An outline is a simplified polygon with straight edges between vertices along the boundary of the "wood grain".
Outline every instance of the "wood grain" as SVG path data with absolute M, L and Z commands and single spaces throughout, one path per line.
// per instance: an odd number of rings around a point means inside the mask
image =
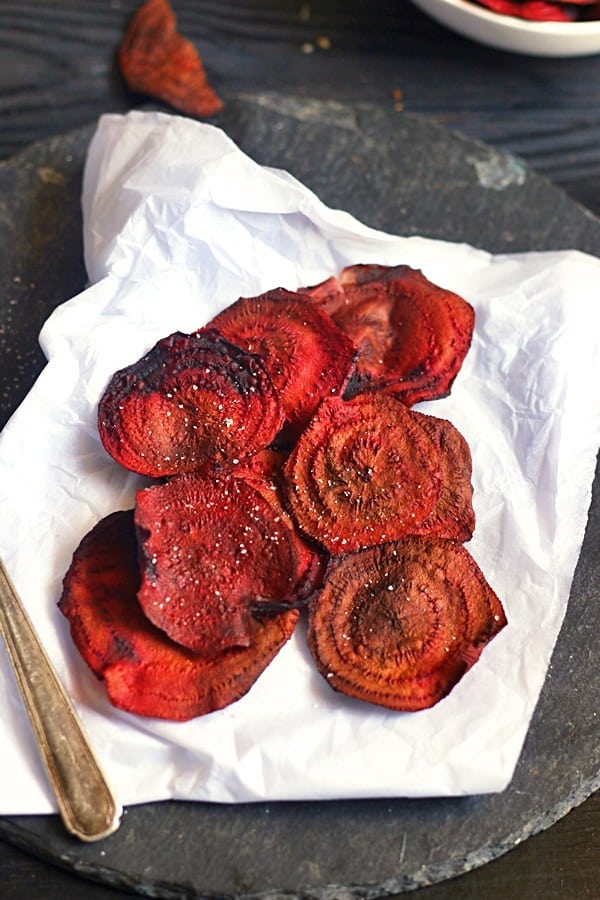
M 557 60 L 513 55 L 480 46 L 443 29 L 405 0 L 361 0 L 305 2 L 298 0 L 226 0 L 177 0 L 173 3 L 181 30 L 200 50 L 213 86 L 224 93 L 268 90 L 345 102 L 364 102 L 426 114 L 452 128 L 523 157 L 531 166 L 565 188 L 572 197 L 600 214 L 600 56 Z M 140 103 L 142 98 L 128 96 L 116 69 L 115 51 L 126 23 L 137 4 L 134 0 L 86 0 L 85 4 L 74 0 L 5 0 L 0 6 L 0 157 L 6 157 L 34 140 L 89 122 L 105 111 L 122 111 Z

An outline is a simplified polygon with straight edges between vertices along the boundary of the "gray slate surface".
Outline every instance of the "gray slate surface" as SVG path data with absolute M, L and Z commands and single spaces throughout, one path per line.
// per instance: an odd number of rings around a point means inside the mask
M 535 832 L 549 826 L 600 787 L 600 743 L 596 710 L 600 686 L 596 632 L 600 589 L 600 500 L 597 474 L 586 536 L 567 614 L 544 689 L 512 784 L 502 795 L 425 801 L 387 800 L 221 806 L 172 802 L 129 808 L 119 831 L 101 844 L 82 845 L 67 836 L 56 816 L 0 819 L 0 835 L 30 851 L 84 875 L 152 897 L 229 897 L 374 898 L 402 892 L 459 874 L 495 858 Z M 419 234 L 470 243 L 496 253 L 573 247 L 600 255 L 600 222 L 519 160 L 447 132 L 425 119 L 375 109 L 306 102 L 266 96 L 230 98 L 218 123 L 258 162 L 285 168 L 309 185 L 330 205 L 345 208 L 370 225 L 400 234 Z M 0 262 L 0 408 L 3 422 L 25 394 L 43 363 L 36 341 L 38 328 L 54 305 L 80 291 L 86 280 L 81 257 L 80 182 L 91 127 L 36 145 L 0 167 L 0 242 L 5 251 Z

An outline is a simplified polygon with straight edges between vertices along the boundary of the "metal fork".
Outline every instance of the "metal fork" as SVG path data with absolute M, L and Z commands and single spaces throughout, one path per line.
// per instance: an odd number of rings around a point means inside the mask
M 0 632 L 4 639 L 10 660 L 41 754 L 50 782 L 56 796 L 61 817 L 68 831 L 82 841 L 91 842 L 108 836 L 118 828 L 122 811 L 116 802 L 102 772 L 74 708 L 32 625 L 1 560 L 0 561 Z

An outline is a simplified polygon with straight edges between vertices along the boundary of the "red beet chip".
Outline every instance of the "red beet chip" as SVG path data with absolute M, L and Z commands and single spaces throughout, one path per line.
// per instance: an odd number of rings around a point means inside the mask
M 396 396 L 409 407 L 419 401 L 439 398 L 448 394 L 471 343 L 474 324 L 474 310 L 463 298 L 430 282 L 422 273 L 407 266 L 354 265 L 343 270 L 338 279 L 330 279 L 304 291 L 323 308 L 360 349 L 355 373 L 347 391 L 348 396 L 372 390 L 383 390 Z
M 431 513 L 424 522 L 414 528 L 412 534 L 438 536 L 463 542 L 472 539 L 475 526 L 475 515 L 472 503 L 473 487 L 471 482 L 472 472 L 472 459 L 469 446 L 464 437 L 452 423 L 447 420 L 413 411 L 412 415 L 416 416 L 438 446 L 442 480 L 442 488 Z
M 308 543 L 299 533 L 291 517 L 285 509 L 285 502 L 282 496 L 283 467 L 289 456 L 289 452 L 273 451 L 264 451 L 252 457 L 246 465 L 239 465 L 232 469 L 232 476 L 245 480 L 267 500 L 291 531 L 290 537 L 297 562 L 298 584 L 294 596 L 294 603 L 302 605 L 303 599 L 308 598 L 312 592 L 320 586 L 327 561 L 327 554 L 312 542 Z M 261 608 L 277 608 L 280 604 L 276 603 L 264 603 Z M 289 601 L 285 601 L 284 605 L 289 605 Z
M 438 446 L 416 416 L 394 397 L 381 393 L 358 396 L 349 401 L 333 398 L 323 402 L 311 423 L 300 437 L 284 469 L 286 491 L 291 511 L 301 531 L 318 541 L 332 554 L 337 555 L 410 534 L 428 518 L 441 491 L 441 476 Z
M 153 626 L 144 615 L 136 599 L 139 576 L 136 539 L 132 511 L 114 513 L 99 522 L 78 546 L 65 578 L 59 607 L 70 623 L 72 638 L 82 657 L 96 675 L 104 681 L 109 698 L 114 706 L 134 714 L 183 721 L 220 709 L 243 697 L 292 634 L 299 615 L 296 609 L 268 618 L 250 620 L 250 646 L 223 651 L 205 659 L 171 641 L 163 632 Z
M 237 477 L 243 477 L 250 481 L 256 480 L 260 486 L 263 482 L 274 483 L 280 480 L 283 467 L 289 456 L 289 451 L 278 449 L 266 448 L 234 466 L 230 472 Z
M 436 538 L 415 537 L 362 550 L 343 559 L 328 573 L 323 589 L 310 604 L 308 644 L 319 670 L 333 689 L 358 699 L 395 710 L 414 711 L 430 707 L 446 696 L 463 675 L 476 662 L 487 643 L 507 624 L 502 605 L 468 551 L 458 543 Z
M 304 296 L 279 288 L 252 298 L 241 298 L 216 317 L 211 323 L 231 342 L 261 357 L 278 392 L 287 422 L 295 433 L 305 427 L 322 398 L 342 393 L 355 367 L 357 349 L 353 343 L 335 324 L 327 313 Z
M 278 519 L 288 526 L 291 544 L 296 562 L 297 584 L 292 596 L 283 602 L 284 607 L 291 602 L 300 606 L 321 585 L 328 558 L 326 553 L 312 542 L 307 542 L 300 534 L 296 528 L 293 520 L 286 510 L 281 495 L 281 471 L 267 472 L 262 475 L 255 469 L 251 467 L 247 469 L 236 467 L 233 473 L 235 477 L 245 479 L 272 506 Z M 259 609 L 277 608 L 282 604 L 277 601 L 268 603 L 263 601 Z M 266 454 L 262 458 L 267 463 Z M 260 455 L 252 459 L 258 459 Z
M 538 21 L 571 22 L 579 16 L 572 6 L 565 5 L 559 0 L 528 0 L 524 2 L 517 0 L 475 0 L 478 4 L 487 8 L 496 13 L 527 20 Z M 580 0 L 568 0 L 576 4 Z
M 260 360 L 223 339 L 216 331 L 206 331 L 201 334 L 184 334 L 177 332 L 160 341 L 140 360 L 116 373 L 111 379 L 99 404 L 98 427 L 103 445 L 116 461 L 135 472 L 152 477 L 168 476 L 197 470 L 209 462 L 226 465 L 248 457 L 269 445 L 283 424 L 283 414 L 274 387 Z
M 208 83 L 202 62 L 193 44 L 177 32 L 175 15 L 168 0 L 148 0 L 137 11 L 131 19 L 118 51 L 118 59 L 121 72 L 130 90 L 163 100 L 185 114 L 202 117 L 211 116 L 222 108 L 222 102 Z
M 273 499 L 267 500 L 249 481 L 224 474 L 209 477 L 189 473 L 139 491 L 136 499 L 135 520 L 140 550 L 142 579 L 137 598 L 148 619 L 175 641 L 200 654 L 211 656 L 216 652 L 234 646 L 250 646 L 254 630 L 253 613 L 262 608 L 268 610 L 274 605 L 293 604 L 303 597 L 305 579 L 312 574 L 304 549 L 288 519 Z

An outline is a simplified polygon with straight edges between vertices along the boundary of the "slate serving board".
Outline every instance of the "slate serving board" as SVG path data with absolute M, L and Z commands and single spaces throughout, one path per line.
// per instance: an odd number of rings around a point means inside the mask
M 128 808 L 118 833 L 98 844 L 84 845 L 67 836 L 57 816 L 0 818 L 0 837 L 83 876 L 152 897 L 306 898 L 338 900 L 381 897 L 434 883 L 484 864 L 560 818 L 600 786 L 600 734 L 595 714 L 600 688 L 596 627 L 600 599 L 600 476 L 597 472 L 585 541 L 575 577 L 567 615 L 513 782 L 503 794 L 470 798 L 412 801 L 399 799 L 308 803 L 268 803 L 237 805 L 166 802 Z M 417 234 L 470 243 L 495 253 L 572 247 L 600 256 L 600 221 L 517 159 L 447 131 L 427 119 L 365 106 L 346 106 L 288 99 L 275 95 L 245 96 L 228 97 L 224 113 L 215 121 L 257 162 L 287 169 L 316 191 L 327 204 L 346 209 L 368 224 L 398 234 Z M 37 144 L 0 166 L 0 422 L 1 426 L 26 393 L 44 362 L 37 345 L 38 329 L 53 307 L 84 288 L 79 197 L 84 157 L 94 125 Z

